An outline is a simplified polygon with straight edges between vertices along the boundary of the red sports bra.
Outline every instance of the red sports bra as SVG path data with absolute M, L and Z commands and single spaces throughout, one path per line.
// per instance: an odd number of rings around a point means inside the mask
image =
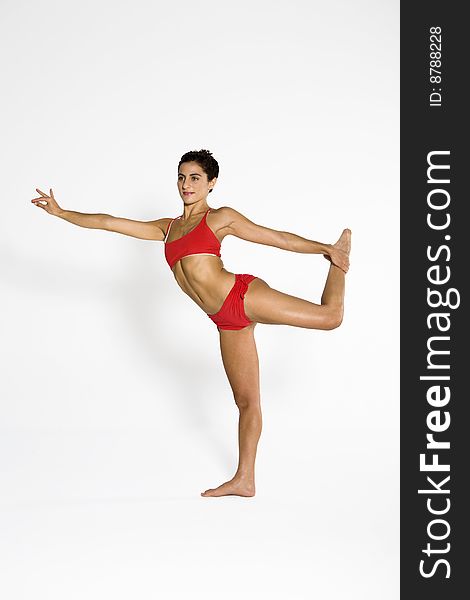
M 202 254 L 214 255 L 220 257 L 220 250 L 221 244 L 217 237 L 207 224 L 206 219 L 208 212 L 212 209 L 208 209 L 201 220 L 198 225 L 189 232 L 181 237 L 170 242 L 166 242 L 173 221 L 182 217 L 180 216 L 175 218 L 170 221 L 164 240 L 165 244 L 165 257 L 171 269 L 182 258 L 189 255 Z

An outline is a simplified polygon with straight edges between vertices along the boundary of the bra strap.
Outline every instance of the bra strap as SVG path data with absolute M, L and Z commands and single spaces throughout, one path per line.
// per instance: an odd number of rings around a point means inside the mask
M 175 219 L 181 218 L 179 216 L 177 217 L 172 219 L 169 224 L 164 240 L 165 243 L 167 239 L 172 225 Z

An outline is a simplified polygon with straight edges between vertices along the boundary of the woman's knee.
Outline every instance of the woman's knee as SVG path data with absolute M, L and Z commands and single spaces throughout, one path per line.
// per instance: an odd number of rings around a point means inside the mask
M 343 316 L 343 310 L 342 306 L 333 306 L 328 308 L 328 310 L 324 317 L 324 330 L 332 330 L 338 328 L 342 324 Z
M 259 395 L 254 392 L 245 392 L 241 393 L 234 393 L 234 399 L 236 404 L 239 410 L 244 410 L 255 407 L 259 409 L 260 403 L 260 399 Z

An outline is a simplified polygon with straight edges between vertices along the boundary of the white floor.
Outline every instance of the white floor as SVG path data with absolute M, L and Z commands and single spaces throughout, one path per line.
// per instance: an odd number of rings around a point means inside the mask
M 382 464 L 383 469 L 368 470 L 367 432 L 362 432 L 365 450 L 349 454 L 346 447 L 325 448 L 316 461 L 289 456 L 266 431 L 259 448 L 256 498 L 201 498 L 198 493 L 227 479 L 229 460 L 214 464 L 203 458 L 194 439 L 195 455 L 182 457 L 162 448 L 151 430 L 28 430 L 4 431 L 1 436 L 0 596 L 6 600 L 151 599 L 179 600 L 183 599 L 316 600 L 396 600 L 399 596 L 397 504 L 397 465 Z

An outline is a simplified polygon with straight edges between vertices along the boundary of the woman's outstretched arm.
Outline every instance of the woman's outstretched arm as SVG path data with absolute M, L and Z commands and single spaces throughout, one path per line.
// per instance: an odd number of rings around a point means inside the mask
M 346 253 L 331 244 L 327 244 L 304 238 L 293 233 L 271 229 L 257 224 L 251 221 L 237 211 L 229 207 L 222 207 L 227 223 L 228 235 L 233 235 L 241 239 L 261 244 L 273 246 L 282 249 L 294 252 L 303 253 L 322 254 L 330 258 L 332 262 L 344 270 L 347 270 L 349 263 Z
M 100 213 L 91 214 L 62 209 L 55 199 L 51 188 L 49 196 L 37 188 L 35 189 L 41 196 L 30 201 L 40 207 L 50 214 L 61 218 L 73 224 L 83 227 L 111 231 L 138 238 L 148 240 L 163 241 L 165 236 L 165 226 L 170 220 L 166 218 L 146 222 L 116 217 L 108 214 Z

